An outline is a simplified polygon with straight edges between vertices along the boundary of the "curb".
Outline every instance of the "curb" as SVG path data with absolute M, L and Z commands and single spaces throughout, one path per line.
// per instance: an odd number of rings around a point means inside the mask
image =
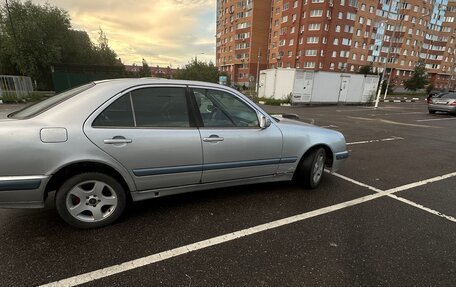
M 412 99 L 399 99 L 401 100 L 397 99 L 385 100 L 380 100 L 380 102 L 391 102 L 389 103 L 395 102 L 393 103 L 406 102 L 408 103 L 413 102 L 417 102 L 421 100 L 418 98 L 414 98 Z

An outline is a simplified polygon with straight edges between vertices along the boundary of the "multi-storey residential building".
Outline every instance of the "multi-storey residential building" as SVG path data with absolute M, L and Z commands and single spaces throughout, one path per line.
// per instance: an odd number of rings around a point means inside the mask
M 268 68 L 267 52 L 269 35 L 270 19 L 270 5 L 263 5 L 261 1 L 257 1 L 254 6 L 253 0 L 217 0 L 217 40 L 216 63 L 220 70 L 229 74 L 232 83 L 243 86 L 250 86 L 256 84 L 257 70 Z M 267 4 L 271 3 L 267 0 Z
M 250 36 L 260 50 L 267 46 L 267 57 L 260 59 L 260 68 L 266 64 L 270 68 L 300 68 L 314 70 L 356 72 L 363 66 L 371 65 L 376 72 L 380 73 L 385 70 L 387 78 L 392 78 L 399 85 L 410 76 L 417 65 L 422 64 L 426 66 L 431 81 L 437 88 L 452 87 L 456 84 L 455 73 L 456 0 L 275 0 L 257 1 L 218 0 L 217 49 L 217 64 L 221 70 L 230 71 L 233 82 L 239 83 L 241 73 L 239 67 L 249 67 L 248 75 L 256 76 L 255 68 L 258 54 L 251 46 L 244 56 L 245 63 L 239 63 L 237 51 L 225 50 L 231 35 L 225 26 L 226 21 L 232 20 L 229 11 L 238 9 L 242 11 L 246 5 L 253 13 L 248 16 L 259 15 L 248 19 Z M 269 26 L 269 34 L 265 37 L 264 31 L 265 23 Z M 235 36 L 237 27 L 229 28 Z M 262 37 L 255 37 L 258 32 Z

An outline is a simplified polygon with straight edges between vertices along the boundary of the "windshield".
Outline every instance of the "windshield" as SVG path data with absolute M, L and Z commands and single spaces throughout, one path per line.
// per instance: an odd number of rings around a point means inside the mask
M 95 83 L 89 83 L 66 91 L 56 95 L 46 100 L 36 103 L 16 112 L 12 113 L 8 115 L 9 118 L 18 119 L 25 119 L 33 117 L 55 106 L 80 93 L 89 89 L 95 85 Z

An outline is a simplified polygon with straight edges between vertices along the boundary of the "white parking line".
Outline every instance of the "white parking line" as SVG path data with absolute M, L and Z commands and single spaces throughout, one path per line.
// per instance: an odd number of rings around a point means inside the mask
M 413 183 L 394 188 L 384 191 L 367 185 L 363 183 L 357 181 L 336 173 L 333 173 L 333 175 L 342 179 L 346 180 L 363 187 L 367 187 L 372 190 L 380 194 L 384 194 L 389 197 L 398 200 L 402 202 L 430 213 L 454 222 L 456 222 L 456 218 L 444 214 L 435 210 L 429 208 L 422 205 L 409 200 L 398 196 L 393 194 L 401 191 L 408 190 L 414 188 L 431 183 L 439 181 L 450 178 L 456 176 L 456 172 L 450 173 L 445 175 L 432 178 Z
M 391 141 L 400 140 L 404 140 L 404 138 L 400 137 L 393 136 L 390 138 L 381 139 L 369 140 L 364 141 L 352 142 L 346 143 L 346 145 L 353 145 L 362 144 L 378 142 Z
M 383 191 L 336 173 L 333 174 L 338 177 L 377 192 L 377 193 L 337 204 L 312 211 L 293 216 L 241 230 L 212 238 L 187 245 L 158 253 L 101 269 L 42 285 L 47 287 L 54 286 L 74 286 L 86 283 L 145 266 L 175 257 L 199 250 L 265 231 L 305 220 L 310 218 L 329 213 L 389 195 L 396 192 L 405 190 L 433 182 L 456 176 L 456 172 L 445 175 Z M 424 207 L 419 207 L 438 216 L 437 212 Z M 445 218 L 453 221 L 454 218 L 445 216 Z M 406 199 L 400 201 L 410 204 Z M 413 203 L 416 208 L 418 204 Z
M 456 117 L 451 117 L 453 118 L 443 118 L 431 119 L 427 119 L 415 120 L 418 122 L 424 122 L 435 121 L 450 120 L 456 120 Z

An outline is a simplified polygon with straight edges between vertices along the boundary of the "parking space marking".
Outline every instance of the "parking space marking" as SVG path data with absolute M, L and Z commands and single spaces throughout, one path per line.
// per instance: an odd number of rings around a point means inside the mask
M 450 120 L 456 120 L 456 117 L 449 117 L 447 118 L 443 118 L 431 119 L 427 119 L 415 120 L 418 122 L 424 122 L 435 121 Z
M 359 198 L 334 205 L 297 215 L 256 226 L 194 243 L 158 253 L 112 266 L 82 274 L 58 281 L 42 285 L 39 287 L 74 286 L 86 283 L 145 266 L 172 258 L 206 248 L 265 231 L 301 221 L 314 217 L 332 212 L 385 196 L 379 192 L 371 195 L 365 196 Z
M 388 120 L 383 119 L 379 118 L 368 118 L 358 117 L 348 116 L 348 118 L 361 120 L 372 121 L 378 121 L 384 123 L 396 125 L 405 126 L 416 127 L 435 128 L 439 128 L 441 127 L 423 125 L 406 123 L 399 122 Z
M 305 220 L 310 218 L 329 213 L 366 202 L 382 197 L 392 195 L 393 193 L 413 188 L 419 186 L 456 176 L 456 172 L 413 183 L 394 188 L 384 191 L 339 174 L 337 173 L 331 173 L 335 176 L 374 191 L 377 193 L 311 211 L 270 222 L 230 233 L 201 241 L 133 260 L 116 265 L 100 269 L 90 272 L 42 285 L 40 287 L 63 286 L 74 286 L 86 283 L 145 266 L 175 257 L 206 248 L 258 233 Z M 418 207 L 421 209 L 440 216 L 437 212 L 424 207 Z M 444 218 L 451 220 L 452 217 L 445 216 Z M 407 200 L 400 200 L 409 204 Z M 416 208 L 416 203 L 413 203 Z
M 391 138 L 377 139 L 373 140 L 369 140 L 353 142 L 346 143 L 346 145 L 353 145 L 362 144 L 378 142 L 391 141 L 400 140 L 404 140 L 404 138 L 400 137 L 392 136 Z
M 438 216 L 444 218 L 453 222 L 456 222 L 456 218 L 444 214 L 435 210 L 429 208 L 422 205 L 409 200 L 395 195 L 393 194 L 388 195 L 388 196 L 395 199 L 407 204 L 425 211 Z
M 374 116 L 380 116 L 397 115 L 404 115 L 419 114 L 423 114 L 423 112 L 422 111 L 416 112 L 407 112 L 399 113 L 401 112 L 396 113 L 392 113 L 378 114 L 379 113 L 373 114 L 369 114 L 367 115 Z
M 366 187 L 380 194 L 384 194 L 389 197 L 427 212 L 438 216 L 446 219 L 453 222 L 456 222 L 456 218 L 446 215 L 442 213 L 419 204 L 407 199 L 398 196 L 392 193 L 398 193 L 396 192 L 407 190 L 424 185 L 435 182 L 447 179 L 456 176 L 456 172 L 450 173 L 445 175 L 432 178 L 409 184 L 394 188 L 384 191 L 349 178 L 337 173 L 333 173 L 333 175 L 340 178 L 358 185 L 364 187 Z

